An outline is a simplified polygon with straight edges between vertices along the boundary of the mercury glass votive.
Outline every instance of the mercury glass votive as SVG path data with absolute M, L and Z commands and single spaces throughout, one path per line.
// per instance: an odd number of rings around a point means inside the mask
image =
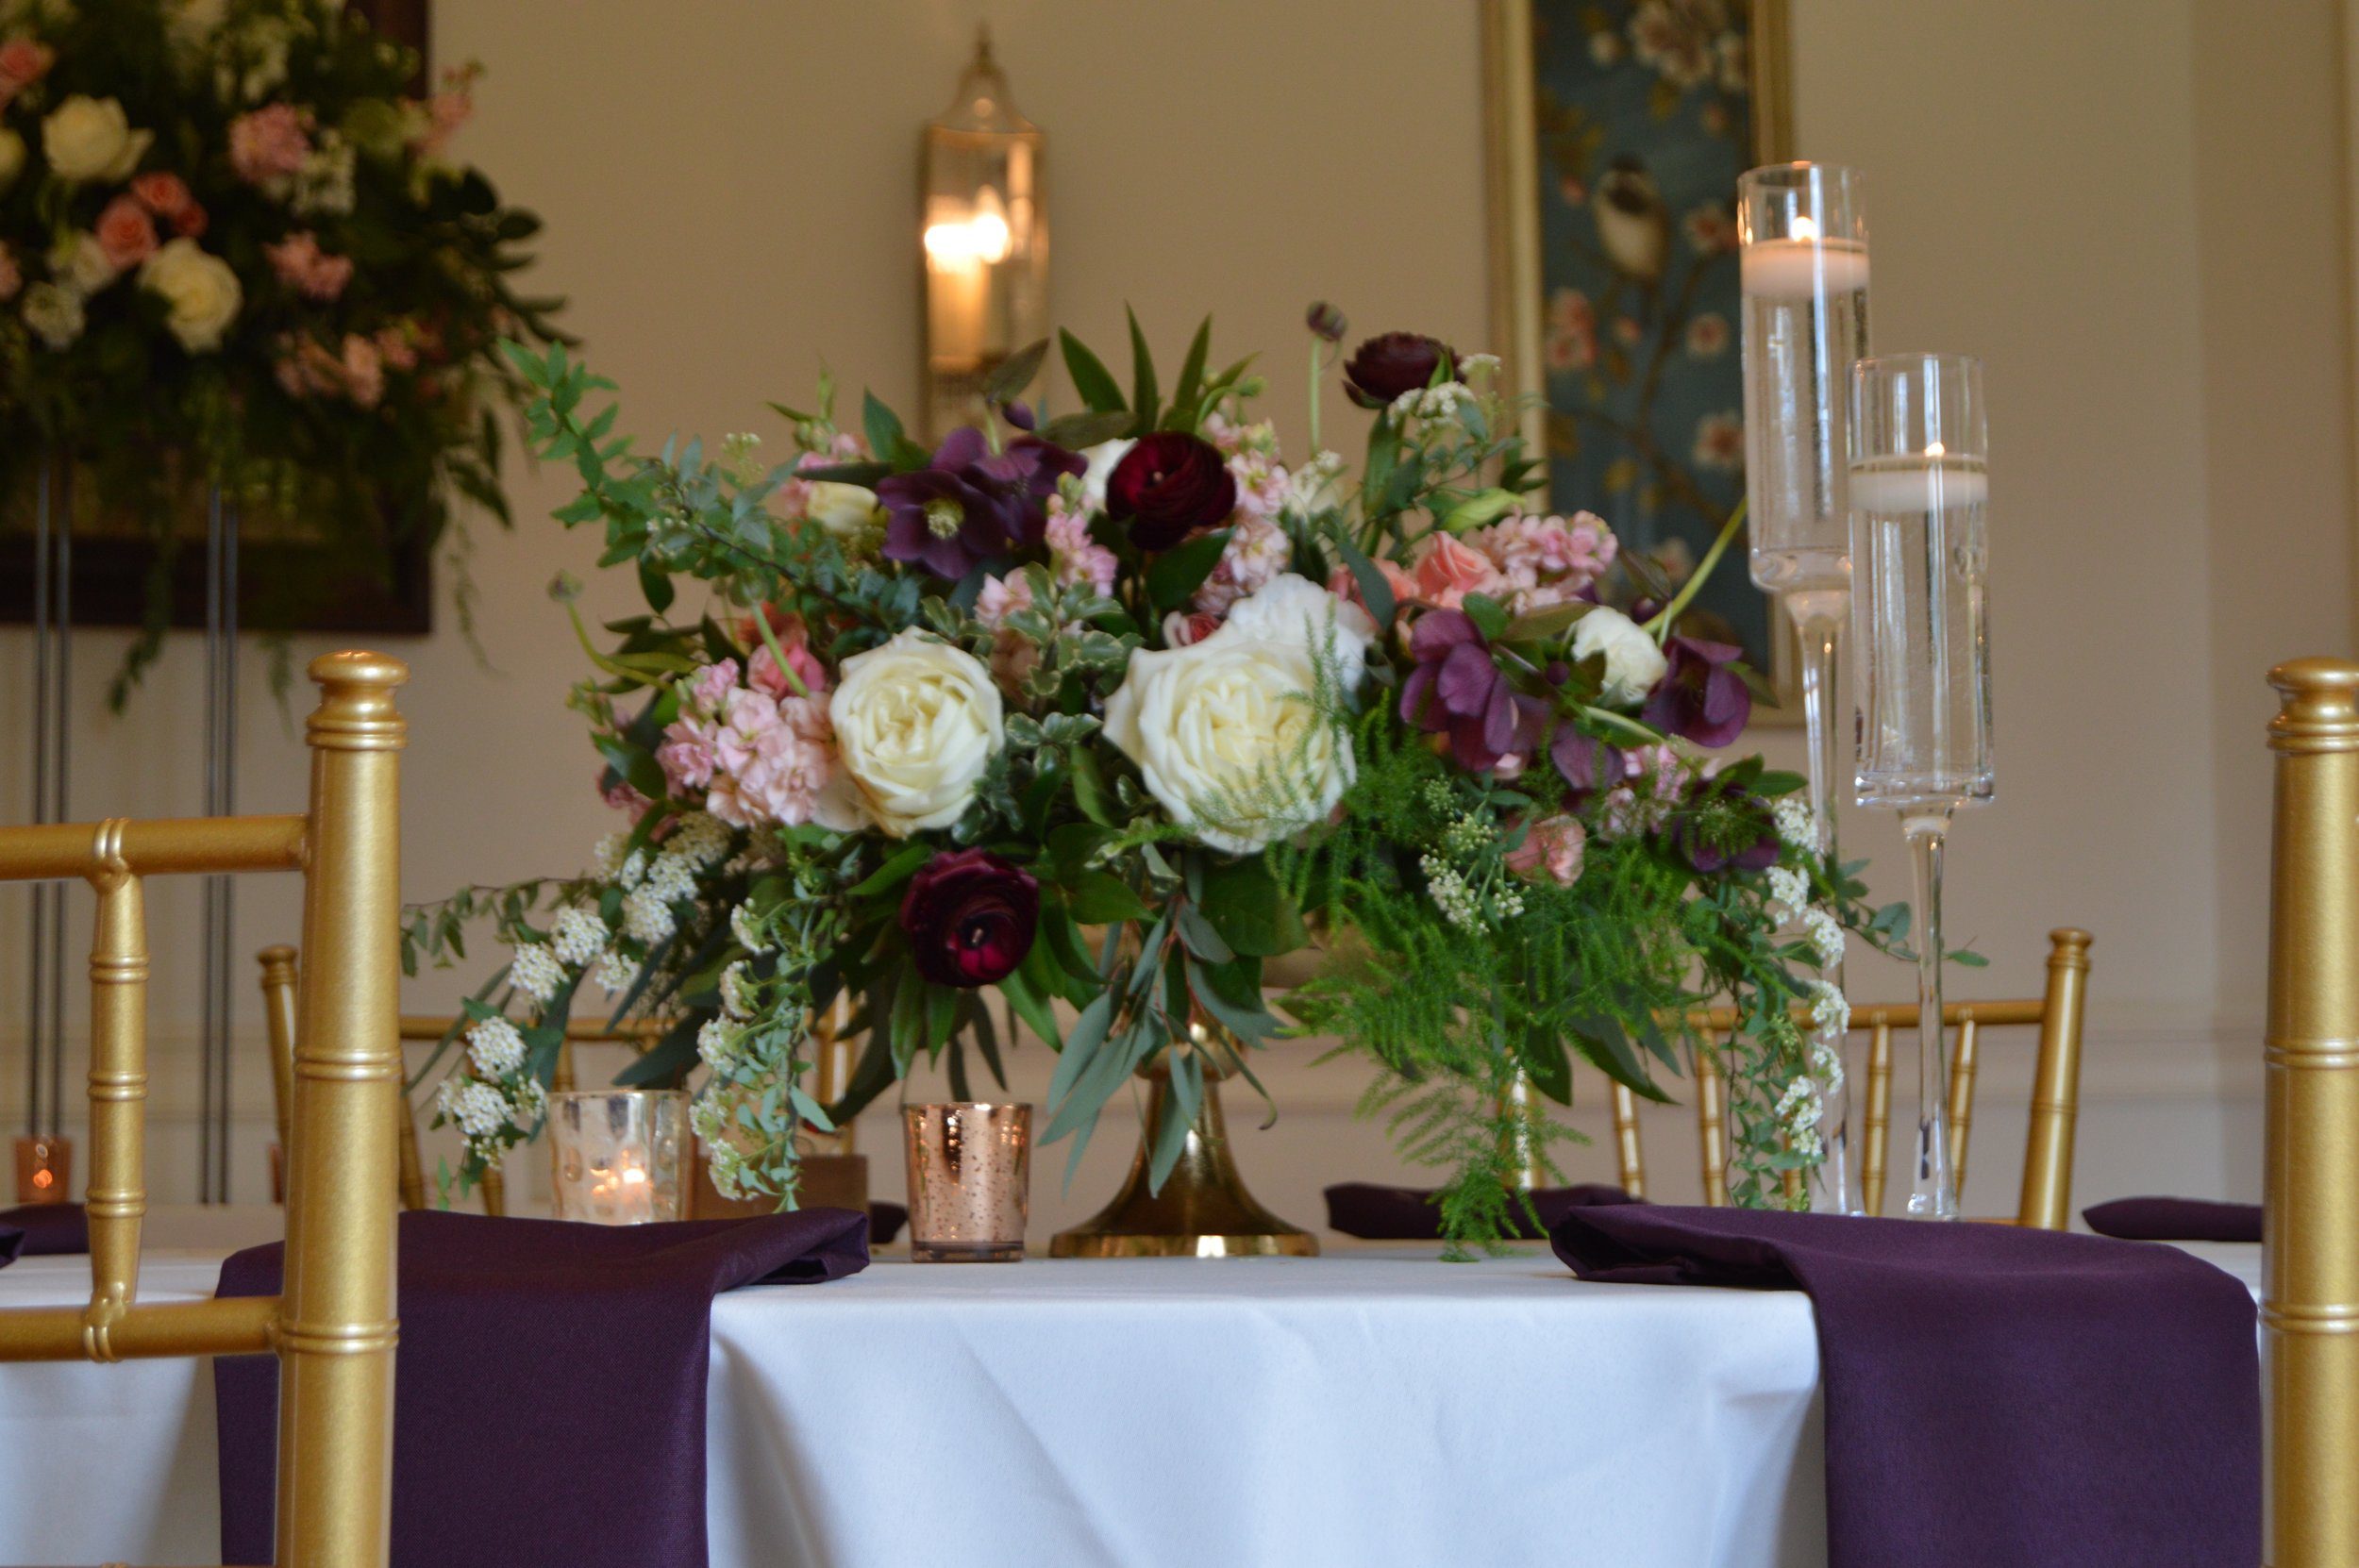
M 687 1196 L 686 1156 L 690 1143 L 688 1118 L 690 1096 L 681 1091 L 610 1090 L 555 1092 L 548 1095 L 548 1125 L 554 1171 L 552 1187 L 554 1218 L 607 1225 L 631 1225 L 685 1219 Z
M 904 1107 L 912 1260 L 997 1262 L 1022 1260 L 1028 1211 L 1031 1107 L 1027 1105 L 958 1103 Z

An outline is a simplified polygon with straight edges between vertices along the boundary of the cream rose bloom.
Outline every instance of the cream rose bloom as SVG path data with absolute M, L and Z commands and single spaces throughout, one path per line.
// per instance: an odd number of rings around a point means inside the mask
M 78 94 L 67 98 L 42 122 L 42 150 L 59 178 L 74 182 L 116 182 L 128 177 L 154 137 L 152 130 L 132 131 L 121 103 L 114 98 L 97 99 Z
M 1150 794 L 1207 845 L 1233 853 L 1251 853 L 1326 816 L 1356 776 L 1349 740 L 1323 719 L 1313 705 L 1323 650 L 1330 679 L 1347 692 L 1356 690 L 1364 673 L 1364 653 L 1376 629 L 1364 614 L 1297 575 L 1284 574 L 1236 606 L 1225 625 L 1198 642 L 1180 649 L 1133 652 L 1124 683 L 1107 701 L 1105 724 L 1108 738 L 1138 765 Z
M 1577 625 L 1571 649 L 1576 661 L 1602 653 L 1605 661 L 1601 700 L 1611 707 L 1631 708 L 1642 702 L 1666 670 L 1668 661 L 1655 639 L 1620 611 L 1605 607 L 1592 609 Z
M 895 838 L 950 826 L 967 809 L 992 756 L 1004 742 L 1002 697 L 982 662 L 962 650 L 912 628 L 903 630 L 884 645 L 845 659 L 828 707 L 842 765 L 859 790 L 864 811 L 880 830 Z
M 837 481 L 816 480 L 809 482 L 808 517 L 825 532 L 845 544 L 852 544 L 881 531 L 883 521 L 877 493 L 864 487 Z
M 243 305 L 242 290 L 235 274 L 225 261 L 202 250 L 192 239 L 172 239 L 148 257 L 140 269 L 140 287 L 161 297 L 167 305 L 167 325 L 185 349 L 193 354 L 217 349 Z

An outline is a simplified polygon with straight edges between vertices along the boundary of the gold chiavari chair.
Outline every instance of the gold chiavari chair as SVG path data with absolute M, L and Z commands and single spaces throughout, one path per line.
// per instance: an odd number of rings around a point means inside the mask
M 400 661 L 370 653 L 326 655 L 310 666 L 322 696 L 306 727 L 312 758 L 309 807 L 304 815 L 24 826 L 0 829 L 0 881 L 84 877 L 97 892 L 89 1087 L 91 1169 L 87 1196 L 92 1293 L 88 1306 L 0 1310 L 0 1361 L 63 1360 L 276 1353 L 281 1361 L 276 1561 L 304 1568 L 385 1568 L 389 1548 L 393 1370 L 395 1341 L 393 1107 L 398 1101 L 398 757 L 406 730 L 392 693 L 408 676 Z M 288 1064 L 289 1185 L 282 1295 L 147 1304 L 137 1300 L 144 1187 L 146 950 L 142 890 L 149 876 L 293 871 L 305 876 L 304 937 L 322 961 L 297 999 L 304 1046 Z
M 1956 1031 L 1947 1088 L 1952 1169 L 1961 1191 L 1966 1176 L 1983 1029 L 2037 1026 L 2040 1034 L 2022 1186 L 2016 1224 L 2058 1230 L 2069 1225 L 2071 1177 L 2090 934 L 2066 927 L 2049 933 L 2047 989 L 2042 998 L 1948 1004 L 1943 1010 L 1945 1024 Z M 1870 1036 L 1862 1138 L 1863 1198 L 1869 1213 L 1882 1213 L 1885 1194 L 1895 1032 L 1915 1030 L 1920 1010 L 1915 1003 L 1859 1007 L 1850 1015 L 1849 1031 Z M 1705 1203 L 1715 1207 L 1727 1204 L 1726 1091 L 1711 1050 L 1698 1051 L 1694 1089 Z M 1622 1085 L 1613 1084 L 1612 1113 L 1619 1177 L 1626 1191 L 1643 1197 L 1646 1185 L 1636 1094 Z M 1739 1021 L 1734 1009 L 1700 1009 L 1684 1020 L 1690 1030 L 1711 1042 L 1724 1039 Z
M 283 1082 L 294 1053 L 296 1014 L 293 1005 L 299 965 L 296 948 L 281 944 L 259 952 L 267 1035 L 274 1064 L 275 1082 Z M 570 1022 L 555 1070 L 553 1087 L 561 1092 L 575 1087 L 573 1046 L 578 1043 L 626 1044 L 644 1052 L 660 1040 L 669 1025 L 651 1020 L 612 1026 L 592 1021 Z M 413 1210 L 427 1208 L 428 1196 L 418 1136 L 415 1110 L 404 1093 L 395 1109 L 398 1163 L 396 1189 L 403 1208 Z M 453 1037 L 466 1024 L 463 1017 L 405 1014 L 399 1020 L 399 1039 L 405 1043 L 440 1043 Z M 485 1171 L 480 1186 L 485 1213 L 496 1216 L 506 1213 L 504 1173 L 496 1166 Z M 286 1099 L 282 1093 L 279 1105 L 280 1137 L 286 1138 Z
M 2359 662 L 2312 658 L 2279 666 L 2269 676 L 2282 699 L 2267 738 L 2275 761 L 2266 1064 L 2263 1293 L 2266 1505 L 2262 1559 L 2265 1568 L 2348 1568 L 2359 1560 Z

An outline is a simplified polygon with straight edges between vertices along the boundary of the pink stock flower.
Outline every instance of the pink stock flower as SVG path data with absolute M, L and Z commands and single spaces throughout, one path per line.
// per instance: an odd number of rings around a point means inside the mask
M 359 334 L 347 333 L 343 342 L 341 366 L 346 392 L 357 407 L 373 409 L 381 399 L 383 389 L 383 371 L 380 358 L 373 340 Z
M 1619 543 L 1608 525 L 1594 514 L 1580 511 L 1571 518 L 1513 514 L 1489 526 L 1468 532 L 1464 542 L 1492 562 L 1507 601 L 1520 613 L 1578 598 L 1614 560 Z
M 737 687 L 740 666 L 735 659 L 724 659 L 718 662 L 701 667 L 691 679 L 687 694 L 691 707 L 699 716 L 710 719 L 720 714 L 730 692 Z
M 1570 887 L 1581 875 L 1587 838 L 1586 830 L 1577 819 L 1566 815 L 1551 815 L 1531 824 L 1522 843 L 1505 855 L 1506 865 L 1518 876 L 1536 882 L 1544 875 L 1561 886 Z
M 118 273 L 141 262 L 156 250 L 159 240 L 152 221 L 144 208 L 130 195 L 118 195 L 102 210 L 94 230 L 100 249 Z
M 666 727 L 664 742 L 657 748 L 655 756 L 666 777 L 668 793 L 689 799 L 711 781 L 717 764 L 709 726 L 700 721 L 685 717 Z
M 1500 575 L 1488 557 L 1447 534 L 1435 535 L 1414 566 L 1415 600 L 1434 609 L 1458 609 L 1469 592 L 1490 592 L 1501 587 Z
M 293 177 L 301 169 L 312 151 L 310 136 L 310 113 L 281 102 L 257 108 L 233 120 L 228 130 L 230 162 L 236 175 L 247 183 L 259 186 Z
M 606 777 L 607 770 L 601 769 L 595 779 L 601 798 L 610 808 L 627 812 L 635 817 L 645 810 L 652 803 L 643 794 L 625 781 L 617 779 L 609 784 Z M 662 836 L 660 829 L 657 837 Z
M 274 372 L 280 385 L 291 396 L 302 398 L 342 392 L 343 368 L 339 358 L 315 340 L 290 334 L 279 338 Z
M 1012 614 L 1033 609 L 1034 599 L 1030 580 L 1020 571 L 1011 571 L 1003 575 L 986 576 L 975 605 L 975 617 L 987 626 L 999 629 Z
M 1062 496 L 1051 496 L 1046 503 L 1045 540 L 1050 554 L 1052 574 L 1059 587 L 1086 585 L 1101 595 L 1111 595 L 1120 562 L 1113 551 L 1091 539 L 1087 512 L 1070 509 Z
M 1241 504 L 1220 560 L 1192 600 L 1197 609 L 1223 615 L 1239 600 L 1251 594 L 1274 578 L 1291 561 L 1291 542 L 1283 530 L 1266 516 L 1251 514 Z
M 308 230 L 293 233 L 283 241 L 261 247 L 279 281 L 306 298 L 322 303 L 332 302 L 341 295 L 354 273 L 352 259 L 323 252 L 314 234 Z

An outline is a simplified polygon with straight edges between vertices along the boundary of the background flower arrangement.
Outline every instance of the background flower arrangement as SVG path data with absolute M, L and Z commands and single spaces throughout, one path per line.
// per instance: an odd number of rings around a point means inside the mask
M 673 1021 L 627 1081 L 677 1084 L 704 1070 L 695 1117 L 723 1192 L 793 1194 L 796 1136 L 853 1113 L 926 1055 L 966 1094 L 969 1046 L 995 1076 L 1013 1020 L 1058 1050 L 1046 1134 L 1083 1146 L 1102 1107 L 1132 1074 L 1165 1059 L 1173 1092 L 1151 1139 L 1151 1179 L 1168 1174 L 1211 1078 L 1253 1076 L 1249 1049 L 1288 1029 L 1332 1036 L 1380 1067 L 1369 1108 L 1390 1108 L 1405 1153 L 1449 1171 L 1443 1219 L 1456 1242 L 1495 1240 L 1513 1217 L 1511 1085 L 1568 1104 L 1576 1054 L 1648 1095 L 1695 1050 L 1725 1054 L 1742 1201 L 1779 1202 L 1782 1175 L 1818 1158 L 1815 1082 L 1841 1068 L 1812 1038 L 1841 1024 L 1842 997 L 1818 976 L 1854 929 L 1885 945 L 1905 936 L 1904 909 L 1866 910 L 1855 874 L 1818 856 L 1790 776 L 1699 755 L 1740 735 L 1753 698 L 1733 649 L 1682 632 L 1687 603 L 1741 519 L 1676 596 L 1594 516 L 1545 514 L 1493 361 L 1410 333 L 1369 339 L 1343 364 L 1345 392 L 1371 417 L 1360 473 L 1320 446 L 1315 389 L 1332 371 L 1341 316 L 1313 309 L 1312 457 L 1290 468 L 1272 426 L 1253 419 L 1250 360 L 1212 370 L 1206 324 L 1166 393 L 1135 321 L 1129 389 L 1069 333 L 1061 353 L 1087 409 L 1055 418 L 1021 401 L 1049 345 L 1012 359 L 989 384 L 984 422 L 926 450 L 872 394 L 854 431 L 838 425 L 828 384 L 811 409 L 785 409 L 795 454 L 764 467 L 752 436 L 636 455 L 598 381 L 560 351 L 512 350 L 541 451 L 577 465 L 584 489 L 558 518 L 605 528 L 605 563 L 636 569 L 649 611 L 578 636 L 600 675 L 574 693 L 604 762 L 599 786 L 626 817 L 584 878 L 469 892 L 411 913 L 410 959 L 450 962 L 471 919 L 492 917 L 512 956 L 477 995 L 440 1108 L 468 1139 L 463 1180 L 536 1130 L 567 1017 L 580 1004 Z M 822 1107 L 799 1083 L 812 1019 L 843 996 L 867 1043 L 846 1095 Z M 1314 977 L 1268 1009 L 1262 967 L 1319 932 L 1330 953 Z M 1725 1043 L 1689 1034 L 1687 1009 L 1733 996 L 1744 1023 Z
M 192 492 L 216 482 L 256 512 L 298 522 L 328 545 L 341 569 L 385 572 L 393 542 L 439 536 L 454 492 L 507 517 L 496 475 L 501 435 L 493 411 L 514 389 L 495 341 L 549 335 L 550 301 L 519 297 L 510 280 L 539 221 L 502 203 L 481 173 L 450 160 L 446 144 L 469 113 L 472 72 L 455 72 L 427 98 L 410 95 L 416 55 L 374 35 L 358 13 L 326 0 L 17 0 L 0 8 L 0 416 L 17 438 L 0 444 L 0 484 L 20 496 L 42 463 L 69 464 L 91 480 L 82 499 L 112 516 L 134 518 L 158 541 L 147 624 L 125 675 L 155 655 L 166 616 L 176 524 Z M 298 581 L 272 584 L 259 604 L 265 624 L 290 625 L 324 585 Z

